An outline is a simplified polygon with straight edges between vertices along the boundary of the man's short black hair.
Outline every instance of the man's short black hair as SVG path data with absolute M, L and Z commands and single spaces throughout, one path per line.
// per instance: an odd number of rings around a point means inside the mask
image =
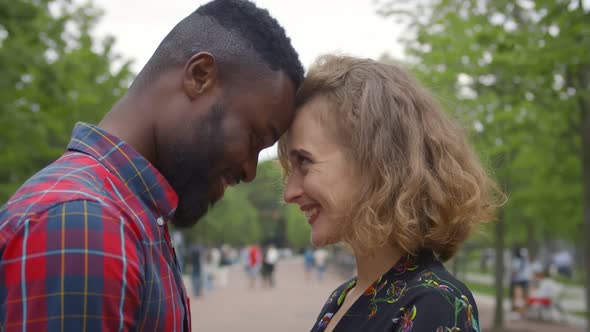
M 177 24 L 161 43 L 142 71 L 141 75 L 152 76 L 171 66 L 183 65 L 193 55 L 202 51 L 212 52 L 220 66 L 220 75 L 231 75 L 221 72 L 229 68 L 238 70 L 249 65 L 264 64 L 273 71 L 284 71 L 292 81 L 297 89 L 303 80 L 304 71 L 297 54 L 284 30 L 267 10 L 259 8 L 252 2 L 245 0 L 214 0 L 201 7 Z

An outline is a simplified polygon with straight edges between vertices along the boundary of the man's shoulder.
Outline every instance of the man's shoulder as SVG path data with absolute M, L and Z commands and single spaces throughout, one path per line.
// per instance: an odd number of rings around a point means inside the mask
M 75 201 L 85 201 L 96 202 L 108 207 L 107 202 L 109 195 L 105 188 L 105 181 L 108 171 L 99 161 L 90 156 L 75 152 L 67 152 L 59 159 L 47 166 L 27 180 L 7 202 L 4 206 L 0 207 L 0 223 L 4 223 L 12 219 L 27 219 L 33 216 L 65 203 Z

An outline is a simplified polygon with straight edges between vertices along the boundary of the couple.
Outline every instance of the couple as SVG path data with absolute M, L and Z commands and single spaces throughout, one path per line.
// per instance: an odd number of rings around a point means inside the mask
M 279 156 L 285 177 L 284 201 L 299 205 L 311 225 L 312 243 L 318 247 L 341 242 L 347 244 L 356 255 L 358 275 L 331 293 L 316 322 L 310 322 L 313 331 L 479 331 L 477 309 L 470 291 L 447 272 L 441 263 L 451 258 L 478 222 L 492 219 L 495 188 L 459 128 L 439 109 L 432 97 L 399 67 L 345 56 L 323 56 L 310 67 L 305 78 L 298 57 L 282 27 L 264 10 L 245 0 L 212 0 L 184 19 L 167 35 L 124 96 L 97 126 L 81 122 L 75 126 L 66 154 L 28 180 L 0 210 L 0 272 L 1 326 L 4 331 L 190 331 L 190 307 L 168 231 L 169 221 L 177 227 L 192 227 L 223 194 L 226 187 L 255 179 L 259 151 L 279 141 Z

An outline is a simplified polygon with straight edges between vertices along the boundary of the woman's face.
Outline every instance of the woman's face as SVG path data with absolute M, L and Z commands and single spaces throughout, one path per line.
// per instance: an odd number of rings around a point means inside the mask
M 284 198 L 287 203 L 297 204 L 305 215 L 311 227 L 311 241 L 314 246 L 319 247 L 339 242 L 346 227 L 353 197 L 356 189 L 354 172 L 351 162 L 347 161 L 342 147 L 337 143 L 328 130 L 319 119 L 319 113 L 332 106 L 321 97 L 316 97 L 299 109 L 286 138 L 288 156 L 292 171 L 287 180 L 284 194 Z

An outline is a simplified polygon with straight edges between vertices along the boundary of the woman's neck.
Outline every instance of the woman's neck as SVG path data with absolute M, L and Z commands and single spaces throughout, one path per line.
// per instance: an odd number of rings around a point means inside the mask
M 364 291 L 374 282 L 393 267 L 403 255 L 403 251 L 397 248 L 391 247 L 379 248 L 373 255 L 360 255 L 356 253 L 355 254 L 357 270 L 357 281 L 356 288 Z

